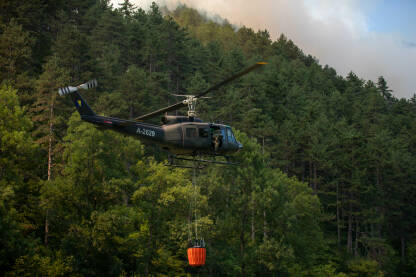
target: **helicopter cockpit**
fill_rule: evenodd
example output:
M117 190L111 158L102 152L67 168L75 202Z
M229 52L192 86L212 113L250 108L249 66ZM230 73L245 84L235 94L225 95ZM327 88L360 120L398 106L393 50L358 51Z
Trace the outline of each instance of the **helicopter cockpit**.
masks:
M234 150L232 151L238 150L242 148L242 144L239 143L236 139L230 127L225 125L215 124L211 124L212 144L216 153L222 150L225 151Z

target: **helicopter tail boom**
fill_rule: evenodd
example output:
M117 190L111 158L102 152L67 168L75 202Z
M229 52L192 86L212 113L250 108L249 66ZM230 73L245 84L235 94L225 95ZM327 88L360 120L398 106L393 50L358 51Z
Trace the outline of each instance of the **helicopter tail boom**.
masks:
M157 142L163 141L164 135L162 128L151 124L141 123L134 121L97 115L82 97L79 92L80 89L90 89L97 86L97 80L93 80L76 87L68 86L59 89L58 91L61 96L69 95L82 119L83 120L106 129L111 129L118 132L139 137L144 141Z

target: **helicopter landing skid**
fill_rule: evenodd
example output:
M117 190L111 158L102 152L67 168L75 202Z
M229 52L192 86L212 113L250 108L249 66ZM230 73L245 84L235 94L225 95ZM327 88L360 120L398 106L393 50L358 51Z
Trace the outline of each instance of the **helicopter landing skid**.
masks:
M197 163L210 163L222 165L232 165L236 166L240 164L234 163L229 161L229 157L226 157L227 161L221 161L211 160L196 158L197 157L192 158L188 158L171 155L168 159L169 160L168 164L165 164L165 166L179 167L184 168L193 168L195 167L199 169L202 169L208 165L201 165ZM174 160L179 160L190 161L195 162L193 166L184 165L174 164Z

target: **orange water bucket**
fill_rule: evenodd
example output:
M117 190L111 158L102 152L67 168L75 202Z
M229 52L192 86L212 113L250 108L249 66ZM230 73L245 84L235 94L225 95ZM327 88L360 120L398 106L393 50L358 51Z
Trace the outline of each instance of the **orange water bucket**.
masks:
M188 248L187 252L189 264L191 266L201 266L205 265L206 255L206 248L202 247L190 247L192 248Z

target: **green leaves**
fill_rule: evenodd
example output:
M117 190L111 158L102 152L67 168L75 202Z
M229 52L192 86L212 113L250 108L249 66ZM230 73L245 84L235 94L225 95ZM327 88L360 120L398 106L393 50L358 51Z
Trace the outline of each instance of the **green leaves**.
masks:
M0 26L2 30L2 34L0 36L0 69L0 80L5 79L15 82L18 74L22 74L26 70L31 57L31 48L33 41L30 37L28 32L23 29L21 25L19 25L15 19L11 19L9 24Z
M37 228L36 223L38 214L37 203L35 199L38 192L38 179L36 175L36 167L32 165L36 160L36 152L37 148L31 139L29 131L31 124L28 118L24 115L24 111L19 105L16 92L12 87L2 86L0 89L0 222L1 244L4 246L0 252L0 267L2 271L10 268L16 258L23 254L31 240L27 238L24 234L29 234Z
M328 66L321 67L317 58L307 55L288 38L283 35L273 42L267 30L254 31L247 27L236 28L226 21L216 22L183 5L168 15L154 3L149 11L136 9L126 0L118 10L111 9L109 1L89 0L40 4L28 1L0 4L0 82L15 84L19 92L8 86L0 87L0 228L1 238L0 271L12 275L77 275L84 276L185 275L189 272L186 259L187 242L198 225L198 235L207 241L207 265L201 271L202 275L299 276L375 276L413 273L415 209L415 173L416 139L415 100L396 99L383 76L375 83L363 80L351 71L345 79ZM191 173L187 170L177 170L163 166L164 153L142 145L139 141L83 123L66 98L55 98L57 88L65 84L77 84L96 76L101 86L83 95L98 113L130 119L173 102L170 93L197 93L249 64L261 60L269 62L264 69L254 72L218 91L216 95L199 106L198 112L203 119L231 125L244 148L232 157L241 164L236 167L211 166L198 172L195 188L191 184ZM54 176L45 182L48 165ZM47 247L42 246L46 233L49 238ZM21 109L18 99L27 107Z
M35 176L31 176L30 172L25 171L30 167L35 153L36 147L31 139L29 130L32 125L28 118L24 115L24 111L19 105L19 104L16 92L18 92L11 87L5 86L3 85L0 89L0 174L0 187L11 185L22 185L25 178L31 179Z

